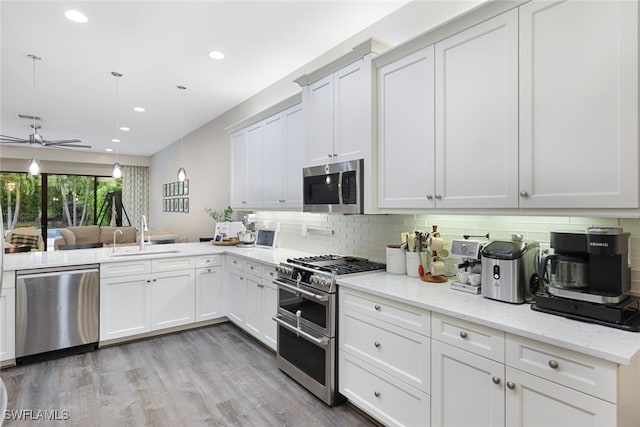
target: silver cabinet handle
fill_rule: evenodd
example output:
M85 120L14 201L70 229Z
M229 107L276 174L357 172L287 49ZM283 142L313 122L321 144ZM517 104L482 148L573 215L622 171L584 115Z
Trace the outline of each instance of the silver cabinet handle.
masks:
M527 191L521 191L520 194L521 197L525 198L529 197L529 195Z
M492 382L497 385L498 384L500 384L501 380L499 377L494 376L493 378L492 376Z
M558 369L559 365L557 361L553 360L550 360L548 363L548 364L553 370Z
M433 195L429 194L425 197L429 200L432 200L433 199Z
M516 387L515 383L509 381L509 382L505 383L507 384L507 388L511 390L514 390Z
M380 342L375 342L374 345L376 348L380 348L381 345Z
M437 195L436 193L435 198L438 200L442 199L442 195L438 194Z
M381 393L378 391L374 391L374 395L377 399L378 398L381 396Z
M464 339L468 337L468 336L467 332L463 331L459 331L461 332L459 333L460 337Z
M380 311L381 309L381 307L380 306L376 304L374 307L376 311Z

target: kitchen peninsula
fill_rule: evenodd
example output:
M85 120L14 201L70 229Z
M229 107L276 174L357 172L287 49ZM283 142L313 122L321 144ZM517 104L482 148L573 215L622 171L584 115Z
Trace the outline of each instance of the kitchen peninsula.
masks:
M527 304L515 305L489 300L480 296L450 290L447 284L426 283L415 278L384 273L370 273L339 280L339 389L352 403L385 424L399 425L421 420L419 424L446 425L458 403L453 397L467 391L474 394L476 404L464 411L477 419L490 415L493 425L521 425L516 419L527 411L535 410L542 414L567 414L566 408L570 406L572 415L602 421L601 425L631 426L638 418L638 406L635 401L640 393L640 334L575 321L532 311ZM224 290L216 296L223 299L220 312L207 323L229 320L249 332L228 314L229 282L226 273L230 262L257 263L272 272L274 266L290 257L306 255L297 251L282 249L219 247L204 242L149 246L143 255L135 248L76 250L13 255L6 258L4 275L9 278L7 291L12 291L11 276L19 270L100 263L102 290L109 279L104 272L145 262L170 262L190 260L191 277L209 261L217 265L217 285ZM145 335L137 333L106 337L101 329L100 345L112 344ZM206 324L194 315L192 321L168 327L167 332ZM196 308L212 293L190 293ZM115 296L101 292L101 312L106 298ZM459 381L467 385L465 389L455 389ZM405 402L398 406L388 402Z

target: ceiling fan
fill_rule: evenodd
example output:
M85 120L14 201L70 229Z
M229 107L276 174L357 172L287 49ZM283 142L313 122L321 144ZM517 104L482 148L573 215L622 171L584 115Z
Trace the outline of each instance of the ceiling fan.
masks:
M34 123L29 126L34 130L27 138L22 138L5 135L0 135L0 143L21 144L40 144L41 146L55 148L91 148L91 145L77 144L83 141L76 139L52 140L46 140L38 131L42 127L36 124L36 120L41 119L35 114L36 84L36 79L35 66L36 62L42 58L32 54L26 55L33 60L33 98L34 112L33 116L20 116L18 117L32 118Z

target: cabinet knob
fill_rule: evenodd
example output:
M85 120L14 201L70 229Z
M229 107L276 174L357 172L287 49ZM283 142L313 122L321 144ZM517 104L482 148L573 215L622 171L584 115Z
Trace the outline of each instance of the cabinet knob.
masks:
M376 348L380 348L381 345L380 342L375 342L374 345Z
M149 283L152 281L149 279L145 281L147 282L145 283Z
M433 195L429 194L425 197L429 200L432 200L433 199Z
M520 194L521 197L526 198L529 196L528 192L526 191L521 191Z
M381 396L381 393L378 391L374 391L374 395L377 399L378 398Z
M207 272L211 272L212 271L210 267L209 269L208 267Z
M380 311L381 309L381 307L380 306L376 304L374 307L376 311Z
M442 199L442 195L438 194L437 195L436 193L435 198L438 200Z
M549 360L548 364L553 370L558 369L559 365L557 361L555 360Z
M207 258L206 263L210 263L210 260L208 259Z
M463 331L459 331L461 332L459 333L460 337L464 339L468 337L468 336L467 332Z
M328 154L327 156L330 158L334 157L333 156L333 154Z
M515 383L509 381L509 382L506 383L508 389L513 390L517 387L516 386Z
M501 380L499 377L494 376L493 378L492 376L492 382L497 385L498 384L500 384Z

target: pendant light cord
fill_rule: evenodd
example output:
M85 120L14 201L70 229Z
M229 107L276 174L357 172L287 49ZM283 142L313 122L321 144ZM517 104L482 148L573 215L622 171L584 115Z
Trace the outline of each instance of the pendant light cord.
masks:
M119 161L119 145L120 141L119 130L119 78L123 76L123 74L115 71L111 73L115 78L116 82L115 113L115 124L116 132L115 136L116 142L116 163L120 162Z

